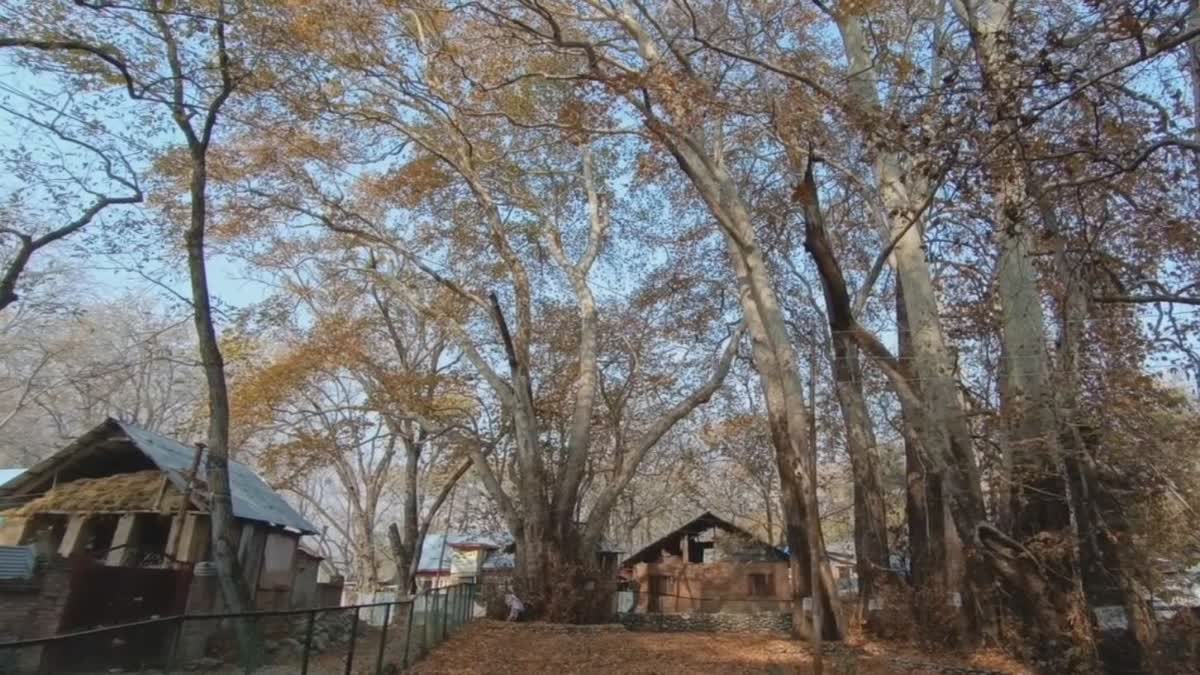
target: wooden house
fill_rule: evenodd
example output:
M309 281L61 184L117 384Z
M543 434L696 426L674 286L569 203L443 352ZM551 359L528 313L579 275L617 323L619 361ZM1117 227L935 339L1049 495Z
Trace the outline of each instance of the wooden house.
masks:
M48 458L7 481L0 492L0 545L34 545L43 556L88 557L107 566L178 569L211 559L208 495L202 450L124 422L109 419ZM296 578L315 585L313 556L300 552L300 537L316 533L316 528L290 506L247 465L231 460L229 467L238 554L245 577L259 608L286 608L316 596L313 589L294 589Z

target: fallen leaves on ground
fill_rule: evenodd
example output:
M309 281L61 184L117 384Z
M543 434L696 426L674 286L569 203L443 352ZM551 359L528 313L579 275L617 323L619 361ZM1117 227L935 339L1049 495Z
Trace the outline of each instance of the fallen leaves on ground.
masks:
M630 632L619 626L566 626L551 624L515 624L493 621L477 621L467 626L409 671L415 675L614 675L618 674L663 675L722 673L733 675L805 675L812 672L811 652L804 643L779 636L756 634L676 633ZM825 654L825 672L831 674L881 675L885 673L928 675L947 673L997 673L1005 675L1028 675L1029 671L994 651L956 655L928 655L903 646L871 642L857 642L849 644L830 644Z

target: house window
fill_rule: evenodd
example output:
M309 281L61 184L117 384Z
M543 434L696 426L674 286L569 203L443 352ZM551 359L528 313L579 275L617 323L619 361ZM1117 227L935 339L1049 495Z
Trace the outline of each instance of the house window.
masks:
M773 574L753 573L749 575L749 594L753 597L768 597L773 595Z

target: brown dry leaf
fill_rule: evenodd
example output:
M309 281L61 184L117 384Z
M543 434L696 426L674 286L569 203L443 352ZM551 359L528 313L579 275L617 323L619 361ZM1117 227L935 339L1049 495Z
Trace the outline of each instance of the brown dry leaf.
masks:
M426 660L410 669L411 673L423 675L520 675L612 674L665 675L681 672L741 675L802 675L811 672L811 658L806 644L775 635L629 632L618 626L565 626L553 624L512 624L495 621L477 621L434 650ZM868 644L827 644L825 673L853 672L858 674L971 672L1024 675L1030 672L1000 654L928 655L904 645Z

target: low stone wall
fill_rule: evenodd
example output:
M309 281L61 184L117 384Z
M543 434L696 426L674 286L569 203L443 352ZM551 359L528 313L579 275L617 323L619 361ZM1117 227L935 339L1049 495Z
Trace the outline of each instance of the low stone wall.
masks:
M697 613L687 614L625 613L618 615L618 621L630 630L672 632L740 632L763 633L790 633L792 628L792 613Z

